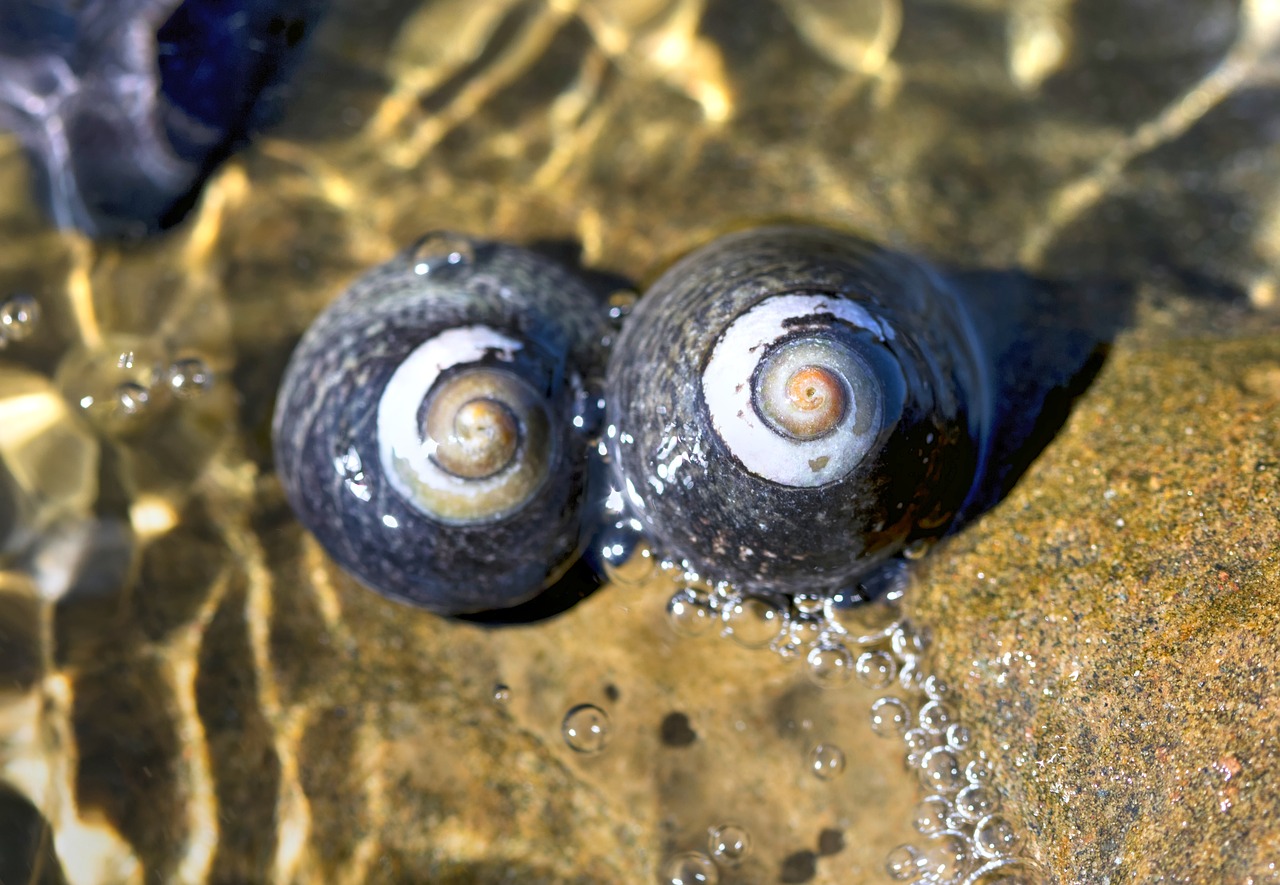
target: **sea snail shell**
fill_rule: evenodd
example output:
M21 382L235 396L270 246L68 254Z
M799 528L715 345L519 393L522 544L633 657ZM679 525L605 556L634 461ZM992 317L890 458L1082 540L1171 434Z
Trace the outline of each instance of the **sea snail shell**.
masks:
M515 606L553 583L576 557L590 528L579 515L587 484L592 382L603 373L607 329L604 314L583 282L551 261L517 247L436 233L361 278L313 323L289 360L274 418L275 458L286 496L299 518L337 562L377 591L448 616Z
M787 593L830 591L848 585L913 540L941 535L963 505L981 470L989 435L990 391L984 355L959 293L927 265L854 237L816 228L770 227L727 236L683 258L658 279L628 318L611 356L606 391L614 481L656 547L714 580Z

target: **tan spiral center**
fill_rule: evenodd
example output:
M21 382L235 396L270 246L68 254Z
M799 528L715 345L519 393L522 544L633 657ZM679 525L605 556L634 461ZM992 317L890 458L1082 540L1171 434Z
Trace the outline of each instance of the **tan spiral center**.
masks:
M508 408L494 399L480 398L463 403L455 414L452 429L436 451L436 460L444 469L457 476L469 479L478 479L493 475L510 463L519 445L519 423Z
M784 401L771 404L770 417L791 436L801 440L818 438L832 431L840 422L846 411L846 395L845 388L838 375L830 369L819 366L805 365L792 372L783 386Z

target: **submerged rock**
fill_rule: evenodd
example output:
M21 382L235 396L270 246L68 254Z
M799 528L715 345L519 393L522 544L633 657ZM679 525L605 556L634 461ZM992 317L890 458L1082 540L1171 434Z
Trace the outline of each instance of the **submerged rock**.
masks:
M935 625L936 668L957 690L962 718L994 756L997 781L1025 818L1041 858L1062 882L1153 881L1270 881L1276 874L1280 708L1280 419L1280 337L1145 347L1124 338L1065 429L1010 497L974 530L928 562L927 577L908 599L918 621Z

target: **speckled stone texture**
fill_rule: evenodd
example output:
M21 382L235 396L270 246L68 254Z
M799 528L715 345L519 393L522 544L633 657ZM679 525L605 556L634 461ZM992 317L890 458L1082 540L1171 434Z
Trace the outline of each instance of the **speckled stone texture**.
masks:
M974 730L977 743L995 751L998 781L1025 815L1040 856L1064 883L1145 882L1280 882L1280 478L1280 336L1213 343L1189 341L1155 346L1124 338L1061 434L1008 500L932 560L908 604L920 622L935 625L937 670L958 689L962 718Z

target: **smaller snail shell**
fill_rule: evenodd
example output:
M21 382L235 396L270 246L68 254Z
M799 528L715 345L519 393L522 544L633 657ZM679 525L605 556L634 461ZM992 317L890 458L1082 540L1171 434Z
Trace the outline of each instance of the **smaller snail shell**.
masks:
M296 513L335 560L375 590L449 616L517 606L554 582L576 558L590 528L580 515L589 473L583 411L590 385L603 372L605 316L583 281L549 260L514 246L436 233L360 279L312 324L293 355L281 386L274 422L276 463L285 492Z
M963 505L981 470L989 434L990 396L987 362L961 296L927 265L851 236L818 228L772 227L727 236L685 257L657 280L629 317L610 360L607 396L615 481L656 546L710 577L744 586L794 593L836 589L853 581L916 538L940 535Z

